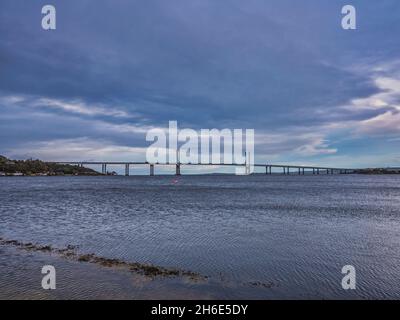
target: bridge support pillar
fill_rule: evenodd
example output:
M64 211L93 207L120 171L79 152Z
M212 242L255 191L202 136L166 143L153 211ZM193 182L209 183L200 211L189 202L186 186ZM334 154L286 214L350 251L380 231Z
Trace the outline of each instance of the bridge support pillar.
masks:
M305 173L305 168L302 168L302 175L306 174Z
M154 164L150 164L150 176L154 176Z
M281 167L283 168L283 173L285 176L286 172L286 168L285 167Z
M181 175L180 168L180 164L176 164L176 174L177 176Z
M290 167L287 167L287 174L290 175Z
M125 164L125 176L129 176L129 164Z
M319 169L318 167L317 169L317 175L319 175L320 174Z
M102 174L107 174L107 164L103 163L102 166Z
M299 166L298 171L298 175L302 174L301 173L301 168Z

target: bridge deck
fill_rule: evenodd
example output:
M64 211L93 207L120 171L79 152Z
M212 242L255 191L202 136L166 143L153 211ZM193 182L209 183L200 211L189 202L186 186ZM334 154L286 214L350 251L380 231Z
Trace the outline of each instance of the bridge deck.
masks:
M138 162L109 161L56 161L54 162L46 162L49 163L61 164L78 165L123 165L127 166L134 165L146 165L171 166L215 166L245 166L245 164L224 163L220 164L214 163L160 163ZM293 169L298 169L321 170L350 171L357 170L353 168L329 167L302 165L280 164L266 164L254 164L254 167L261 167Z
M125 175L129 177L129 166L141 166L143 165L150 166L150 175L154 176L154 166L176 166L176 175L181 175L181 166L208 166L212 167L231 166L237 167L240 166L246 166L246 164L224 163L152 163L145 161L69 161L53 161L47 163L64 164L74 165L83 167L85 165L101 165L102 169L101 170L102 174L107 174L107 165L121 165L125 166ZM319 174L324 171L328 174L340 173L341 174L353 173L357 169L345 168L338 168L303 165L281 164L263 164L257 163L253 166L265 168L265 174L272 174L272 168L280 168L283 170L283 174L291 174L290 169L297 169L299 175L304 175L307 170L312 170L312 174Z

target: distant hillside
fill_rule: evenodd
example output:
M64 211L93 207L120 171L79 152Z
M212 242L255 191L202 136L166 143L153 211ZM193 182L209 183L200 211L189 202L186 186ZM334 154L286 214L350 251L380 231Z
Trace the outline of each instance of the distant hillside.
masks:
M0 175L102 175L94 170L88 168L76 166L68 165L64 165L42 162L44 161L30 159L26 160L11 160L5 157L0 155Z
M381 174L400 174L400 170L395 168L367 168L365 169L361 169L355 170L355 173L362 174L374 174L372 175Z

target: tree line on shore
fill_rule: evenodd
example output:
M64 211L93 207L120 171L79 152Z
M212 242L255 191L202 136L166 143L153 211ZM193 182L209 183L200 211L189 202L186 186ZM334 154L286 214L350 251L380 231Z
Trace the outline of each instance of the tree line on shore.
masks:
M4 156L0 156L0 173L3 175L102 175L94 170L88 168L65 164L59 164L43 162L43 161L35 159L19 160L11 160Z

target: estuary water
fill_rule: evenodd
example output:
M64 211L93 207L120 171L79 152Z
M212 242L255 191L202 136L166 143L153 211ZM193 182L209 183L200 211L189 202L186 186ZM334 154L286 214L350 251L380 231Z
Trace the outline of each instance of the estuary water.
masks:
M56 298L77 299L117 298L128 299L210 298L223 299L339 299L400 298L400 176L392 175L373 176L366 175L270 176L260 174L251 176L210 175L196 176L66 177L0 177L0 238L60 248L73 245L80 254L92 253L100 257L189 271L205 276L206 280L192 281L182 277L146 277L126 270L62 257L54 253L24 250L13 244L0 244L0 298L52 299ZM53 265L57 272L57 290L41 290L41 267L47 264ZM356 290L343 290L341 283L343 276L341 270L347 264L356 268Z

